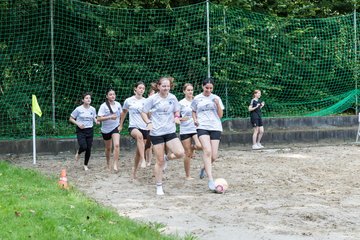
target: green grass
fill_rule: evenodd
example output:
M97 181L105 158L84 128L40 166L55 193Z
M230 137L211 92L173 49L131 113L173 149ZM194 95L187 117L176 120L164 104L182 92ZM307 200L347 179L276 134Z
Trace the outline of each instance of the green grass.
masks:
M159 223L149 223L148 225L132 221L128 218L119 216L114 209L103 207L74 188L67 190L59 189L56 177L47 177L35 171L16 167L4 161L0 161L0 220L1 226L0 235L0 239L35 239L39 240L44 239L82 239L118 239L122 240L139 239L180 239L180 237L161 234L161 230L164 226ZM196 239L191 236L186 236L185 239Z

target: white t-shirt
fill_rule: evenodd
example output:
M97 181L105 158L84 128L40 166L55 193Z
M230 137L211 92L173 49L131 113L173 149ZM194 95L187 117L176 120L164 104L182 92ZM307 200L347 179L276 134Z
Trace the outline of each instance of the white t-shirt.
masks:
M195 97L191 105L192 110L196 112L199 125L197 128L198 129L210 130L215 131L221 131L223 130L221 121L217 113L217 106L214 101L215 97L217 99L220 105L221 109L225 109L221 99L217 95L213 94L209 96L205 96L201 93Z
M103 121L102 120L101 132L107 134L105 133L109 133L119 126L120 120L120 115L122 111L122 108L120 103L116 101L115 100L113 105L110 105L114 115L115 113L117 117L115 120L110 119ZM103 117L104 117L112 115L112 114L109 109L105 102L100 106L98 113L98 116Z
M93 124L96 120L96 112L95 108L91 106L88 108L86 108L82 105L80 105L71 113L71 117L75 119L77 122L82 123L85 127L86 128L92 128L93 126Z
M136 128L146 130L147 128L146 124L143 119L142 120L141 114L146 98L137 99L135 96L133 96L126 99L123 105L123 109L125 109L129 111L129 127L134 128Z
M183 134L189 134L196 133L196 127L193 120L192 115L192 110L191 105L192 101L189 101L185 98L179 102L180 106L180 114L182 118L186 117L189 118L189 119L185 121L181 121L180 126L180 135Z
M180 106L176 96L170 93L168 95L166 98L163 98L157 93L146 99L142 112L147 113L151 112L151 119L153 127L149 134L152 136L161 136L166 134L175 133L176 131L176 127L175 123L174 112L175 112L180 110Z

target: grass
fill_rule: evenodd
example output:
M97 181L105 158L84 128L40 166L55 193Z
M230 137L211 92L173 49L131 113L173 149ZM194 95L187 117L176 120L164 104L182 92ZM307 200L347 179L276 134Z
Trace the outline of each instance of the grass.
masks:
M147 225L143 223L135 222L126 217L122 217L113 209L103 207L74 188L67 190L59 189L56 178L45 176L33 170L19 168L0 160L0 220L1 224L0 239L35 239L39 240L44 239L82 239L117 239L121 240L142 239L165 239L173 240L182 238L175 236L165 235L160 232L165 226L159 223L150 223ZM185 236L185 239L196 239L191 236Z

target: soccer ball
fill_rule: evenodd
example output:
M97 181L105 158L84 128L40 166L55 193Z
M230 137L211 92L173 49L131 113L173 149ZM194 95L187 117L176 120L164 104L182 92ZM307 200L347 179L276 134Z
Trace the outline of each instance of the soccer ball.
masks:
M218 178L214 180L215 184L215 192L217 193L221 193L219 194L225 193L225 192L228 188L228 184L226 180L223 178Z

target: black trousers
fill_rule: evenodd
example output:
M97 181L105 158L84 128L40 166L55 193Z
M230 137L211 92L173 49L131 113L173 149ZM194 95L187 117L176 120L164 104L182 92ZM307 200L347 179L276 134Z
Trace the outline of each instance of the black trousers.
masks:
M83 129L77 128L77 139L79 146L78 154L80 154L83 152L85 152L85 156L84 165L88 165L89 160L91 155L91 151L93 140L93 128L87 128Z

